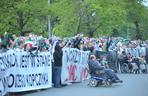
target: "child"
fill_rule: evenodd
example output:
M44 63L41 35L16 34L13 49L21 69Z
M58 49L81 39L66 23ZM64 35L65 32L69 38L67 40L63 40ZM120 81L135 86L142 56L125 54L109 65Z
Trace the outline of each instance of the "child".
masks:
M106 59L106 57L103 57L101 61L101 65L105 68L109 68L108 63Z
M146 62L145 58L143 57L145 56L142 56L138 59L140 59L140 68L142 73L147 73Z

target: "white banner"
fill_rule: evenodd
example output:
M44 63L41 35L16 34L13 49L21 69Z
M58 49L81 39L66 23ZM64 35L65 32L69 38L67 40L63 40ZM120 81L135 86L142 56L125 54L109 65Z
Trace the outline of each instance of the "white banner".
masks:
M130 55L132 57L137 57L137 58L141 56L146 56L146 49L143 47L139 47L141 48L126 48L125 50L126 54Z
M31 55L30 53L24 52L20 52L12 51L12 50L5 53L0 54L0 74L1 78L0 85L0 89L3 93L8 92L15 92L31 90L46 88L47 88L51 87L52 83L51 74L52 74L51 56L49 52L42 52L35 56Z
M88 66L87 62L88 64L87 60L88 61L89 54L88 50L87 52L78 50L79 49L70 48L67 48L63 49L63 58L62 62L63 60L61 80L63 84L65 84L69 82L80 82L86 79L87 79L88 75Z

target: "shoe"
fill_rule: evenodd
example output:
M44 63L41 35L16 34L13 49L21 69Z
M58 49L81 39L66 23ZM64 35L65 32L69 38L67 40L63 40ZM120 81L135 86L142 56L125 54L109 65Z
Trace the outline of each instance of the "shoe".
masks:
M116 83L123 83L123 81L121 80L114 80L111 82Z
M123 83L123 81L121 80L119 80L119 83Z
M115 80L116 83L123 83L123 81L121 80Z
M60 85L58 85L53 87L57 88L61 88L63 86Z
M62 87L67 86L67 84L61 84Z

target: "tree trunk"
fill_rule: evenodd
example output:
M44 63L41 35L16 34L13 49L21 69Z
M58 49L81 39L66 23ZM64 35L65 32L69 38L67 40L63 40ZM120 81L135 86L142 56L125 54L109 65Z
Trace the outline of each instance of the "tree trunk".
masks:
M78 24L76 32L77 35L78 33L79 35L81 26L83 15L84 11L85 10L81 9L79 11ZM80 1L79 4L83 2L81 1Z
M79 18L78 25L76 33L77 34L81 33L80 32L81 20L81 15Z
M94 33L92 30L91 22L91 18L90 15L87 15L88 23L87 22L88 30L88 35L90 38L93 37Z
M24 36L23 27L24 29L24 23L23 12L17 12L18 17L18 21L20 33L21 36Z
M139 40L137 39L142 39L140 32L140 28L139 23L138 21L135 21L136 31L136 39Z
M113 31L112 36L113 37L118 37L120 35L118 31L119 30L115 28L111 31Z

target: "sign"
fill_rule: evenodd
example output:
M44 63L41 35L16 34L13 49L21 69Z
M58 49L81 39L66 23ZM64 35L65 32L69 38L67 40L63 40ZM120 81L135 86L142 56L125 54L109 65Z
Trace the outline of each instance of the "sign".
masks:
M38 89L47 88L51 87L51 76L52 72L51 61L51 56L49 52L42 52L35 56L30 54L31 53L23 52L18 52L11 50L5 53L0 54L0 76L1 74L0 87L2 89L0 89L3 93L8 92L18 92L23 91L34 90Z
M141 48L126 48L125 50L126 54L127 54L132 57L136 57L137 58L141 56L146 56L146 49L143 47L139 47Z
M71 48L67 48L63 49L63 56L62 60L63 58L62 62L63 60L61 80L63 84L65 84L71 82L80 82L87 79L88 75L88 66L87 62L88 62L89 53L88 51L84 52L86 51L81 51L77 49Z

